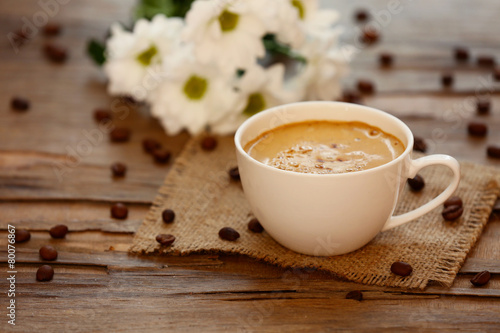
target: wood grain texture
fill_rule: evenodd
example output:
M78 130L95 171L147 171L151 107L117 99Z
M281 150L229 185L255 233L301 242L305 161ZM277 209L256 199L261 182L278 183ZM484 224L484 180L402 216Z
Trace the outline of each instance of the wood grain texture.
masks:
M113 21L130 22L134 0L74 0L62 5L50 20L62 23L63 33L51 39L69 48L70 59L63 65L50 64L41 54L42 45L49 39L38 33L15 53L6 36L22 27L23 17L31 21L42 9L36 0L1 0L0 5L0 85L0 174L0 269L3 282L7 271L7 228L9 224L33 231L30 242L16 245L17 273L16 280L17 326L9 327L1 310L0 331L97 332L178 331L229 332L416 331L496 331L500 325L500 218L493 215L451 289L434 285L422 291L387 289L341 281L321 271L277 268L245 257L204 254L181 257L157 257L131 256L126 252L136 231L170 166L157 165L142 151L141 140L147 137L158 138L176 157L189 137L186 133L169 138L143 106L131 105L107 94L105 78L83 53L88 38L102 38ZM491 69L477 68L475 58L480 54L493 54L500 64L500 39L499 2L492 0L401 1L401 12L383 18L389 2L384 0L364 1L358 0L333 2L326 0L322 4L336 7L346 28L341 43L356 45L359 49L345 86L351 89L359 78L368 78L376 84L377 94L363 97L364 104L385 110L403 119L416 135L426 139L430 153L446 153L461 159L500 167L500 160L489 159L484 152L488 144L500 144L500 83L491 80ZM370 8L381 30L382 41L368 48L356 43L360 25L353 24L352 15L356 8ZM96 107L109 108L114 114L113 125L132 128L131 142L111 145L104 129L91 118ZM54 281L43 283L35 282L35 271L42 264L37 250L47 243L59 250L59 259L52 264L55 270ZM486 122L490 130L487 138L478 140L467 137L466 126L471 119ZM123 221L110 219L109 204L118 201L128 203L130 218ZM13 113L8 106L13 95L26 96L33 103L29 112ZM489 116L476 116L473 105L478 97L492 98L492 110ZM469 281L474 274L486 269L493 273L493 279L483 288L473 287ZM458 45L470 47L472 60L465 64L456 64L451 51ZM109 167L115 161L125 162L129 169L126 179L118 180L111 178ZM64 240L51 239L47 229L58 223L66 223L71 230ZM380 69L376 58L383 51L394 53L395 63L391 69ZM455 83L452 89L441 89L440 76L447 71L454 73ZM363 290L364 301L345 300L345 295L352 290ZM0 301L4 310L7 299L3 289Z

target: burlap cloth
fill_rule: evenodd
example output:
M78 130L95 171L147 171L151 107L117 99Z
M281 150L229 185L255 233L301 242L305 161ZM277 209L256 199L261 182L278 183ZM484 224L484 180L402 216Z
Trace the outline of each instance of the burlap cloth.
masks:
M242 254L284 267L312 267L333 273L337 277L361 283L385 286L412 288L425 288L430 281L450 286L470 250L477 240L487 222L493 206L500 192L500 170L467 162L461 162L462 178L460 186L456 193L464 201L464 212L461 218L454 222L443 221L440 207L415 221L379 234L376 238L363 248L349 254L329 257L317 257L298 254L279 245L265 232L258 234L250 232L246 223L253 217L239 182L230 179L226 171L237 165L232 137L220 138L217 148L211 152L201 150L198 138L193 138L175 162L149 212L135 236L130 251L134 253L187 255L191 253L208 252ZM425 188L418 194L406 189L396 209L398 214L420 206L441 192L448 185L452 174L444 167L431 167L420 171L426 182ZM394 261L403 261L412 264L413 273L405 278L391 274L390 267ZM235 243L218 238L218 231L225 226L233 227L242 235ZM166 248L159 245L154 238L161 233L175 234L176 239L172 246ZM173 224L164 224L160 213L167 208L173 209L177 215Z

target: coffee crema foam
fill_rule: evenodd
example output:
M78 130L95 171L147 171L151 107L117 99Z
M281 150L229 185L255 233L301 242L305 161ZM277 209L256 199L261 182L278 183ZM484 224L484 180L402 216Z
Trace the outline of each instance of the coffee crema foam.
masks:
M404 152L405 146L400 140L376 127L360 122L339 122L318 120L287 124L263 133L245 145L244 150L253 158L267 165L283 170L303 173L318 174L332 174L347 173L370 169L387 163L395 159Z

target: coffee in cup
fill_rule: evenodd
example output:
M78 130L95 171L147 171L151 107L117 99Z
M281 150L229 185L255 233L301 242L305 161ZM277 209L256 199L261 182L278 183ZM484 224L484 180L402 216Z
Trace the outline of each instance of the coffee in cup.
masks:
M318 120L293 123L280 126L263 133L245 145L244 150L252 157L258 161L281 170L315 174L333 174L353 172L370 169L387 163L395 159L405 151L405 146L399 139L377 127L361 122L339 122Z

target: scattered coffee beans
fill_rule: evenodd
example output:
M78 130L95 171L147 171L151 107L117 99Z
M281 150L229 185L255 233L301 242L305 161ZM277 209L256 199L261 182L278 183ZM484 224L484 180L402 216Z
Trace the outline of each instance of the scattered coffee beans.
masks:
M16 111L27 111L30 107L30 101L27 99L22 97L16 96L11 99L11 108Z
M454 79L453 75L450 73L444 73L441 78L441 82L443 87L447 88L452 86L453 85Z
M169 209L165 209L162 213L162 218L165 223L171 223L174 221L175 217L175 213L173 210Z
M168 163L171 157L171 152L167 150L163 149L159 148L161 149L155 149L152 153L153 156L155 161L156 162L160 164L164 164Z
M156 150L161 148L161 144L157 140L148 138L147 138L142 141L142 146L144 151L151 154Z
M361 37L361 41L366 44L369 45L373 44L379 40L379 32L374 28L370 26L365 26L363 29L363 34Z
M231 179L236 180L236 181L240 180L240 175L238 167L234 167L229 170L228 173Z
M463 47L456 47L454 51L454 55L456 60L460 62L464 62L468 60L469 58L469 50Z
M44 260L52 261L57 259L58 254L56 250L56 249L49 245L45 245L40 248L39 253L40 257Z
M127 167L125 164L118 162L111 164L111 169L113 177L123 177L126 175Z
M62 63L66 61L68 57L68 53L66 49L63 47L59 45L57 45L53 43L46 43L43 48L46 57L51 61L55 63Z
M468 131L469 135L477 137L484 137L487 135L488 129L487 125L483 123L477 122L470 122L468 125Z
M424 178L417 174L414 178L410 179L407 180L408 184L413 191L417 192L421 191L424 188L425 184Z
M175 241L176 237L170 234L160 234L156 236L156 241L162 245L163 246L169 246Z
M393 55L389 53L381 53L379 57L379 62L382 67L391 67L393 63Z
M128 207L121 203L117 203L111 206L111 217L117 219L126 219L128 216Z
M355 11L354 17L357 22L364 22L368 20L369 16L369 14L367 10L363 9L359 9Z
M488 283L491 278L491 275L489 271L482 271L474 276L470 281L474 286L482 286Z
M59 24L55 23L49 23L45 25L43 29L43 32L45 36L55 36L59 35L61 31L61 27Z
M411 265L407 263L398 261L396 262L394 262L391 266L391 272L397 275L405 277L411 274L413 270Z
M351 299L355 300L360 301L363 299L363 295L361 291L357 290L352 291L348 292L345 298L347 299Z
M262 233L264 229L260 223L256 218L254 218L248 222L248 229L253 232L256 233Z
M481 115L489 114L491 106L490 100L486 99L479 99L477 102L476 106L477 108L477 113Z
M131 133L130 129L122 127L115 127L110 133L110 140L113 142L125 142L129 141L131 134Z
M447 221L453 221L459 218L463 213L463 207L462 207L458 205L452 205L445 207L442 212L442 214L443 218Z
M365 79L359 79L357 83L357 87L360 92L364 94L373 94L375 90L374 84L370 81Z
M427 145L424 139L419 137L414 137L414 143L413 150L421 152L426 152L427 146Z
M112 115L111 111L103 109L95 109L93 115L95 120L99 122L110 120L112 119Z
M500 158L500 146L495 146L491 145L487 147L487 155L492 158Z
M240 235L237 231L232 228L228 227L223 227L225 228L220 229L219 233L219 237L224 240L232 241L236 241L240 236Z
M64 238L68 232L68 228L66 225L60 224L53 227L49 230L51 237L57 239Z
M350 91L344 91L343 94L342 101L347 103L351 103L360 104L361 102L361 96L358 92Z
M17 229L15 232L15 243L22 243L30 240L31 236L30 232L28 230L24 229Z
M477 57L477 64L482 67L491 67L495 66L495 59L493 56L487 55L481 55Z
M36 280L41 281L49 281L53 279L54 271L52 267L48 265L44 265L39 268L38 269L36 273Z
M215 137L209 136L207 136L203 138L201 142L201 148L206 151L211 151L215 149L218 143Z
M452 196L443 203L445 204L443 204L445 208L451 206L456 206L463 207L463 202L461 198L457 196Z

